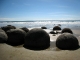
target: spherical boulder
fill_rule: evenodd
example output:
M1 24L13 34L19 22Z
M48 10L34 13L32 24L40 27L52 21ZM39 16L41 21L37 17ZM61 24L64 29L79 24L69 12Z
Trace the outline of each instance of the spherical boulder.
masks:
M23 28L19 28L25 31L26 33L29 32L29 29L25 27L21 27Z
M65 28L63 29L62 29L61 33L69 33L73 34L72 30L69 28Z
M8 37L5 32L0 32L0 43L5 43L7 41Z
M16 27L12 25L6 25L13 28L11 29L16 29Z
M25 40L24 47L28 49L35 50L42 50L48 48L50 45L50 37L48 33L43 30L39 28L35 28L31 30L26 34Z
M16 29L16 27L11 25L8 25L0 28L2 29L6 32L11 29Z
M62 29L58 26L56 26L52 29L55 30L60 30Z
M69 33L64 33L58 37L56 41L56 47L60 48L58 49L67 50L75 50L79 48L79 43L77 38L73 35Z
M56 34L54 31L50 31L50 34Z
M4 30L0 29L0 43L5 43L7 41L8 37Z
M23 44L24 43L24 39L26 34L26 32L20 29L11 29L7 31L8 39L6 43L13 46L17 46Z
M1 29L0 30L0 43L5 43L7 41L8 37L6 33Z
M48 28L44 26L42 27L40 28L42 29L46 29Z
M0 28L0 32L5 32L5 31Z

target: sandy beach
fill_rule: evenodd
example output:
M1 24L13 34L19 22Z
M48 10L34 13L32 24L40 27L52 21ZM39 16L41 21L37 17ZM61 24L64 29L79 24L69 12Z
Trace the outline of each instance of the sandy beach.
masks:
M61 50L56 48L55 46L55 42L57 38L60 34L58 34L55 36L52 35L54 34L49 34L50 36L51 44L50 42L50 47L48 49L44 50L37 51L26 49L21 45L21 46L14 47L6 44L4 43L5 44L0 44L0 60L80 60L80 55L79 51L80 53L80 48L76 50ZM79 30L80 32L79 28L78 30L74 29L75 30L72 30L74 34L77 38L79 41L79 46L80 44L80 34Z
M80 0L0 0L0 60L80 60Z

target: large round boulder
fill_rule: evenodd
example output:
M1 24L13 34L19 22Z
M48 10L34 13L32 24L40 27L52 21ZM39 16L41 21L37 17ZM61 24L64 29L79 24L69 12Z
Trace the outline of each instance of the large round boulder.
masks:
M20 29L11 29L7 31L8 38L7 43L8 44L14 46L20 45L24 43L24 37L25 39L26 32Z
M39 28L35 28L31 30L26 34L25 40L24 47L32 50L42 50L48 48L50 45L50 37L48 33L43 30Z
M6 26L13 28L11 29L16 29L16 27L12 25L8 25Z
M25 27L21 27L23 28L19 28L25 31L26 33L29 32L29 29Z
M61 32L64 33L69 33L73 34L72 30L69 28L64 28L64 30L63 28Z
M1 29L0 30L0 43L5 43L7 41L8 37L6 33Z
M16 29L16 27L11 25L6 25L8 26L0 27L6 32L11 29Z
M64 33L58 37L56 41L56 47L60 48L58 49L67 50L74 50L79 48L79 43L77 38L73 35L69 33Z
M60 30L62 29L58 26L54 26L53 30Z

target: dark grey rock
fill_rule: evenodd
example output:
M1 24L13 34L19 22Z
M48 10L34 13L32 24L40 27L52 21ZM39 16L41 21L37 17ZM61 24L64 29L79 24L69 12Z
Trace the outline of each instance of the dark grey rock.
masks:
M26 32L20 29L11 29L7 31L8 38L7 43L8 44L14 46L20 45L24 43L24 37L25 39Z
M46 29L48 28L44 26L42 27L40 28L42 29Z
M52 29L55 30L60 30L62 29L58 26L56 26Z
M28 49L35 50L42 50L48 48L50 45L50 37L47 32L46 32L43 30L39 28L35 28L31 30L26 34L25 40L24 47Z
M8 37L6 33L4 33L6 32L1 29L0 30L0 43L5 43L7 41Z
M56 34L54 31L50 31L50 34Z
M58 49L67 50L75 50L79 48L79 43L77 38L71 34L69 33L64 33L58 37L56 41L56 47L60 48Z
M6 32L11 29L16 29L16 27L11 25L8 25L0 28L2 29Z
M65 28L63 29L62 29L61 33L69 33L73 34L72 30L69 28Z
M29 29L25 27L21 27L23 28L19 28L25 31L26 33L29 32Z

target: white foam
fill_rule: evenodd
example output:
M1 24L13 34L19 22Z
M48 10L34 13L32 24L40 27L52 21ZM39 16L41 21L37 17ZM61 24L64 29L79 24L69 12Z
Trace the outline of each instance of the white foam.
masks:
M49 29L43 29L48 33L50 33L51 30Z

